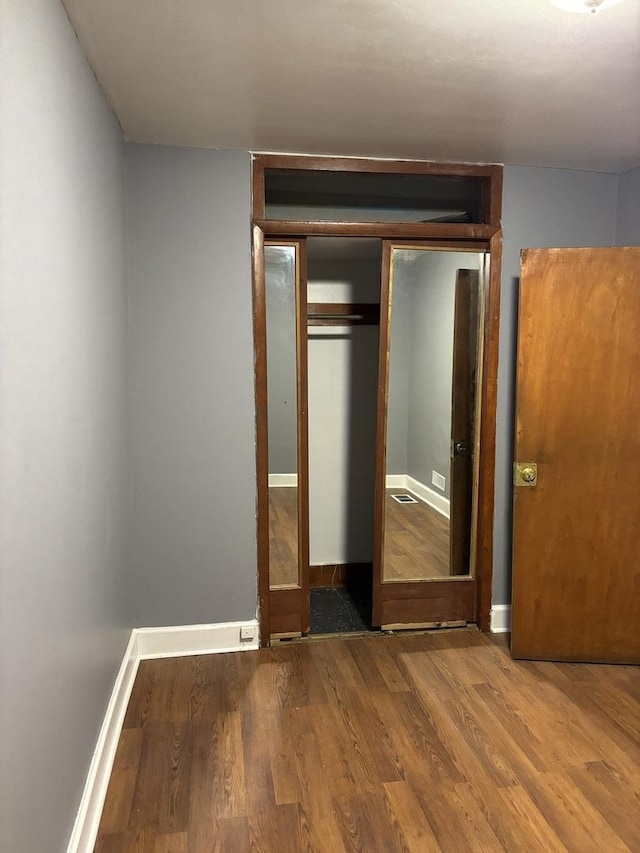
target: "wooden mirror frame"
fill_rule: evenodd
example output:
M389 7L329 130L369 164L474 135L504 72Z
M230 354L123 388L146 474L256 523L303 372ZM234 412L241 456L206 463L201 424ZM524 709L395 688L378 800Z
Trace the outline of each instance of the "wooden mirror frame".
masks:
M495 468L495 444L502 242L501 219L503 167L499 165L448 164L430 162L258 154L252 157L253 269L257 496L258 587L261 645L268 645L272 631L269 578L268 472L265 370L266 353L264 319L257 310L264 287L264 243L266 239L291 239L314 236L343 236L376 237L393 240L416 240L433 242L434 247L475 249L489 256L490 268L484 318L480 402L480 423L477 498L478 511L475 543L476 619L480 631L489 631L492 593ZM265 220L265 171L269 169L386 173L477 178L482 180L481 208L483 223L436 223L366 222Z

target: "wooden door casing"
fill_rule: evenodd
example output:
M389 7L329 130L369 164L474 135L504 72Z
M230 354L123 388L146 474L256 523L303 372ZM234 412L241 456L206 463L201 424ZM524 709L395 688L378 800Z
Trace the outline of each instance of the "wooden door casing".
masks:
M640 248L525 250L522 261L518 345L515 461L538 463L536 486L514 488L512 654L518 658L604 662L640 663L640 551L636 533L640 516L640 431L637 420L640 403Z
M255 364L258 582L261 645L268 645L271 634L279 632L276 623L282 625L281 617L274 611L275 622L272 628L269 592L266 391L264 382L265 330L260 308L264 285L264 240L287 241L310 236L375 237L390 240L418 240L431 242L432 247L486 252L489 260L482 333L483 341L479 355L478 409L483 413L476 441L476 508L477 522L472 543L476 591L474 609L479 629L488 632L490 624L493 554L493 524L495 469L495 439L502 243L501 220L502 190L502 165L421 163L414 161L361 160L254 154L252 160L254 343ZM368 222L299 220L295 222L265 219L265 174L268 169L286 169L292 172L314 170L321 174L324 170L359 171L411 174L432 174L478 178L484 183L481 223L405 222ZM291 624L293 620L289 591L283 591L282 602L275 607Z

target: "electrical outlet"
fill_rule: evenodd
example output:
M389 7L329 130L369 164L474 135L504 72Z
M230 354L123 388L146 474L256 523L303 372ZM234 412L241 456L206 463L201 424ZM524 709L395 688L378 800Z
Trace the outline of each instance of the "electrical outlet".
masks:
M432 470L432 485L435 485L439 490L445 491L446 487L446 478L434 470Z
M249 642L255 639L255 626L242 626L240 629L240 642Z

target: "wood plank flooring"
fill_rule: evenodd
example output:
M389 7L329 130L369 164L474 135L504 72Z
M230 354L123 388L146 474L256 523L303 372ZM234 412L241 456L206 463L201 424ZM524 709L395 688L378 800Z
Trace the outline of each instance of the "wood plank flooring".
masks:
M421 500L414 504L399 504L391 495L406 493L407 489L386 489L385 512L384 564L383 573L384 580L421 580L431 578L450 577L449 520Z
M640 667L514 662L504 643L472 631L438 633L305 641L252 652L142 661L120 739L96 847L98 853L193 853L259 851L271 853L433 851L570 851L640 851Z
M269 487L269 579L271 588L293 587L298 585L298 487Z
M386 499L386 517L384 575L386 580L421 580L431 578L449 577L449 521L421 500L416 504L399 504L390 496L407 491L400 489L388 489ZM269 491L269 528L270 584L271 588L296 586L298 582L297 487L271 487Z

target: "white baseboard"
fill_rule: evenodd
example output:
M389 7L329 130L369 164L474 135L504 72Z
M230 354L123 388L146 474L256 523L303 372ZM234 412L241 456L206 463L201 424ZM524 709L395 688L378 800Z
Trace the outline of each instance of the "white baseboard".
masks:
M94 752L68 847L68 853L86 853L93 851L113 763L125 715L139 663L136 634L135 629L131 634L110 698Z
M200 654L208 654L259 649L259 636L258 623L256 619L239 622L136 629L139 659L170 657ZM240 641L240 628L246 628L254 634L251 640Z
M277 474L268 474L268 487L296 487L298 484L298 475L295 473L277 473Z
M490 612L490 631L493 633L503 633L511 630L511 605L493 605Z
M450 500L414 478L406 474L394 474L392 475L387 475L385 481L386 488L405 489L413 494L448 519L450 518Z
M406 488L406 480L407 478L405 474L387 474L385 481L386 488L398 488L402 489Z
M259 648L259 634L258 621L254 619L240 622L133 629L114 686L107 708L89 770L80 804L66 853L91 853L94 848L111 772L121 731L140 660L146 659L252 650ZM245 629L253 637L247 640L240 640L240 629Z
M408 475L406 476L406 488L442 515L448 519L450 518L450 500L419 481Z

